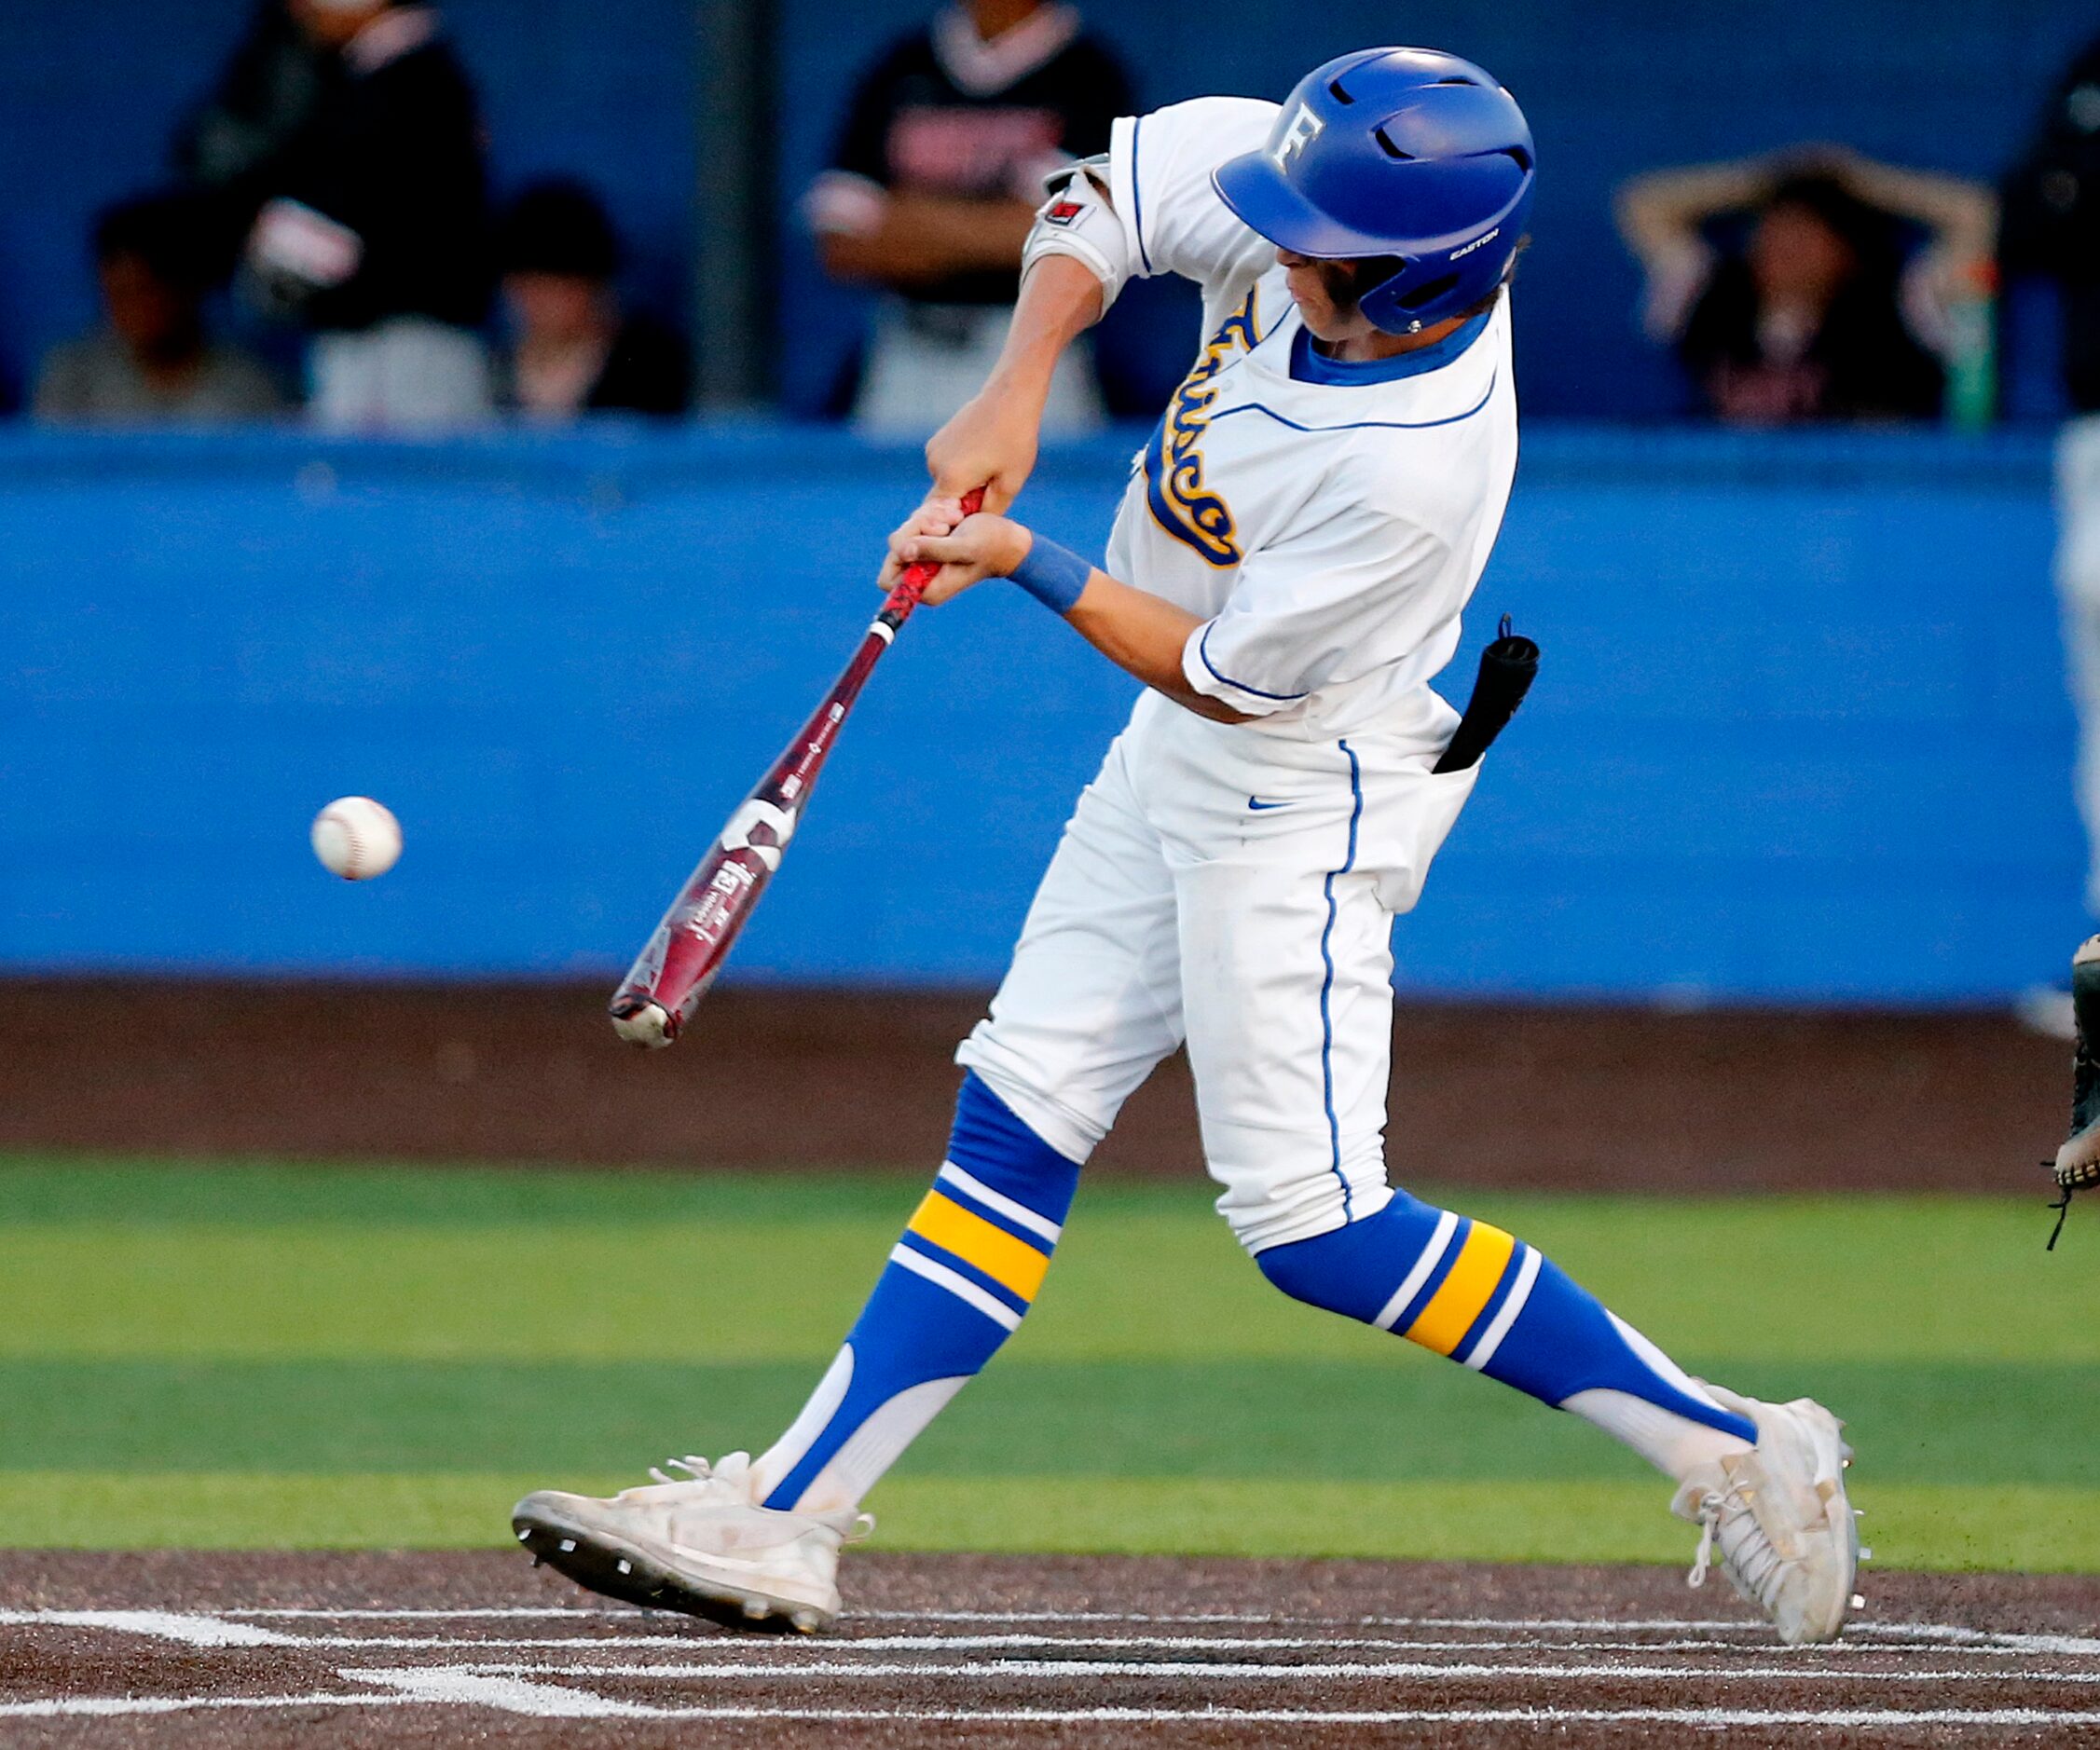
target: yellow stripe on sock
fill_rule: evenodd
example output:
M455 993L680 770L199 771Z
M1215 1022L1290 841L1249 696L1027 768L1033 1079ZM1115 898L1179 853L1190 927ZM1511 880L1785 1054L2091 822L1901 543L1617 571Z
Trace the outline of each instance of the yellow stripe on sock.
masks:
M1509 1233L1475 1220L1453 1266L1423 1309L1404 1334L1411 1340L1447 1357L1453 1352L1492 1296L1513 1253L1516 1242Z
M1032 1302L1047 1273L1049 1257L936 1191L929 1192L908 1224L912 1232L954 1254L1028 1302Z

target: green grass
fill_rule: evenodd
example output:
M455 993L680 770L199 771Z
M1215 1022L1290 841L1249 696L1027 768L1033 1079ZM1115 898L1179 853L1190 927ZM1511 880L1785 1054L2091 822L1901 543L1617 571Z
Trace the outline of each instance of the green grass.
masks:
M182 1167L0 1160L0 1468L14 1543L118 1546L450 1545L501 1542L509 1501L529 1485L618 1486L669 1453L762 1445L789 1419L857 1308L924 1180L806 1176L714 1178L447 1169ZM1657 1478L1592 1430L1407 1345L1285 1301L1245 1262L1195 1183L1085 1190L1038 1307L998 1361L927 1433L874 1498L886 1547L1675 1560L1689 1547ZM1632 1199L1498 1195L1454 1199L1534 1239L1693 1368L1764 1396L1813 1392L1846 1415L1861 1456L1854 1489L1884 1563L2100 1571L2100 1254L2077 1243L2046 1257L2033 1203L1941 1198Z
M1315 1478L1290 1483L1170 1476L953 1476L910 1470L885 1481L874 1498L881 1549L943 1551L1380 1557L1402 1559L1687 1563L1693 1535L1662 1511L1653 1481L1459 1481L1359 1483ZM11 1512L36 1534L14 1542L91 1548L473 1548L508 1542L507 1509L521 1494L548 1481L542 1470L137 1475L131 1472L0 1471ZM2089 1492L2072 1489L1903 1484L1871 1491L1873 1542L1880 1564L2073 1573L2100 1568ZM603 1493L635 1480L627 1470L565 1477L571 1485Z

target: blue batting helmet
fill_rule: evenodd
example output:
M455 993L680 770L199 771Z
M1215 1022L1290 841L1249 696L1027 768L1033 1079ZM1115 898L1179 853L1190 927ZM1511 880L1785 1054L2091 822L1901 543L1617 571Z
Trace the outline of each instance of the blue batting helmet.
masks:
M1448 319L1487 296L1503 280L1522 235L1535 179L1532 134L1516 101L1484 69L1435 50L1385 47L1342 55L1308 74L1284 103L1267 145L1220 165L1212 180L1226 204L1255 231L1289 252L1318 259L1400 258L1399 269L1359 294L1364 316L1384 333L1406 334Z

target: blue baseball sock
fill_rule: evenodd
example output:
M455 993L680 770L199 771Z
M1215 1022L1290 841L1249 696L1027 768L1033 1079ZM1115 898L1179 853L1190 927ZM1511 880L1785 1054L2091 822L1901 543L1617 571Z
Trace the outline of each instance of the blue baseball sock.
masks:
M1681 1478L1700 1461L1755 1443L1755 1425L1720 1404L1649 1342L1533 1249L1497 1227L1432 1208L1401 1191L1380 1211L1326 1234L1264 1251L1256 1261L1273 1284L1298 1300L1392 1331L1554 1406L1571 1410L1625 1441L1668 1473Z
M844 1345L794 1424L754 1465L754 1494L764 1505L815 1512L851 1508L1017 1327L1039 1288L1077 1185L1080 1168L1044 1143L972 1073L962 1085L947 1160L911 1221Z

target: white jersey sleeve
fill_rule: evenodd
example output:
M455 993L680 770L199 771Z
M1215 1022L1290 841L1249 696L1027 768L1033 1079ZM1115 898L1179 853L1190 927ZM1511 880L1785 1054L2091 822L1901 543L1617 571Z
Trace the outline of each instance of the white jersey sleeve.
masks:
M1250 717L1267 716L1297 704L1316 691L1357 677L1421 645L1463 605L1464 589L1456 587L1450 548L1428 528L1358 502L1279 546L1255 551L1243 562L1223 610L1190 633L1183 652L1184 675L1192 689Z
M1125 229L1132 272L1139 278L1174 273L1209 289L1274 264L1274 248L1244 225L1225 204L1211 183L1211 172L1226 160L1259 147L1270 134L1279 105L1265 100L1209 96L1174 104L1141 116L1119 118L1112 127L1109 195Z

